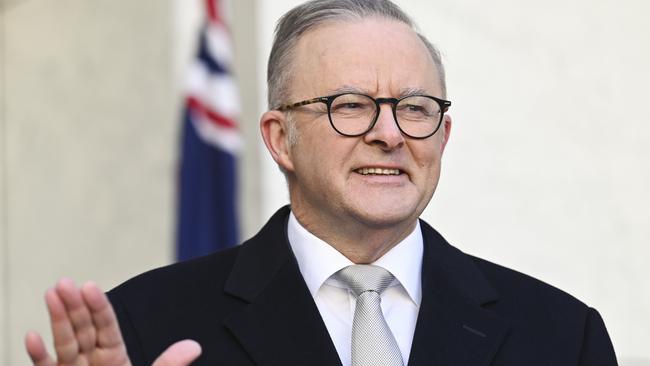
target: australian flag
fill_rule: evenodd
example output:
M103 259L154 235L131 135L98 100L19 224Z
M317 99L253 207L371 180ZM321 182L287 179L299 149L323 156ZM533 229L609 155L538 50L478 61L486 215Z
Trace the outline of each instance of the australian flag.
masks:
M218 0L205 0L207 19L201 31L197 55L191 66L186 87L186 96L183 119L178 201L177 260L184 260L238 244L238 225L236 205L236 156L243 142L237 126L237 120L240 110L237 87L230 71L233 57L229 33L223 21Z

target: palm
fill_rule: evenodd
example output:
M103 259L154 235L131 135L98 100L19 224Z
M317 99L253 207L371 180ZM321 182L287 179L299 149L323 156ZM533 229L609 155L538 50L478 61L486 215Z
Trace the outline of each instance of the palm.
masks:
M50 318L56 356L56 360L49 355L41 338L37 333L31 332L27 334L25 343L29 355L35 366L75 365L112 366L131 366L113 309L104 293L94 283L88 283L79 289L71 280L64 279L59 282L56 287L47 291L46 300ZM189 365L200 353L200 348L195 341L181 341L171 346L154 362L154 366L176 366Z

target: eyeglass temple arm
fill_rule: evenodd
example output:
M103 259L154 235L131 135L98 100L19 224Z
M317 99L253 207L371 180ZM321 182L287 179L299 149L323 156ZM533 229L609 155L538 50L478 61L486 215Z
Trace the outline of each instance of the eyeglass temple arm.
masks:
M444 100L440 100L442 103L442 110L443 114L447 112L451 105L452 104L451 101Z
M295 103L281 106L277 108L277 110L282 111L291 109L306 105L315 103L320 102L327 103L328 98L324 97L319 97L311 99Z

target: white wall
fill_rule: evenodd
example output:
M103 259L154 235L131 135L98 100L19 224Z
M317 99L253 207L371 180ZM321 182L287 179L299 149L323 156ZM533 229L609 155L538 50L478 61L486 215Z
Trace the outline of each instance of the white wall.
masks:
M650 274L646 262L650 255L650 197L646 190L650 183L650 111L644 106L650 77L647 67L650 63L650 25L644 15L650 11L650 3L626 1L565 1L530 2L498 1L483 9L480 2L469 2L462 5L443 5L422 23L424 31L434 39L439 34L450 34L439 42L447 57L451 98L458 101L453 112L457 122L447 159L446 174L437 197L425 216L441 228L450 239L468 251L516 268L563 288L602 312L621 357L650 357L647 347L650 335L650 287L646 282ZM414 14L426 13L426 6L415 4L409 7Z
M442 178L436 194L423 216L460 249L527 273L563 289L598 309L605 319L622 365L650 365L650 353L646 347L650 338L650 271L646 263L650 257L650 194L650 111L646 102L650 80L649 3L644 1L586 0L573 1L553 0L542 2L509 0L483 1L457 1L403 0L397 1L420 25L422 32L441 48L447 68L449 97L453 102L450 113L455 121L444 160ZM261 53L258 66L261 74L270 48L272 26L280 15L301 1L259 2ZM268 215L288 200L284 182L271 160L264 156L264 215Z

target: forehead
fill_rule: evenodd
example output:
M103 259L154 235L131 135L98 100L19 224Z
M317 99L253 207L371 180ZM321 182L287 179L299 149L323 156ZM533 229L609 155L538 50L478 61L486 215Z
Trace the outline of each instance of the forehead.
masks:
M354 21L336 21L327 23L305 33L297 43L293 59L291 93L296 98L309 98L333 93L341 89L355 89L377 96L398 96L405 90L421 90L435 96L441 96L440 83L435 65L425 45L410 27L397 21L380 18L368 18Z

